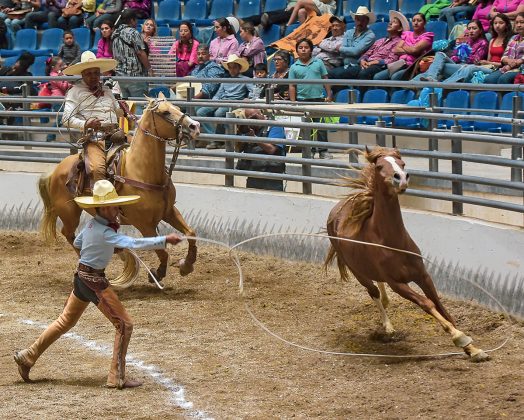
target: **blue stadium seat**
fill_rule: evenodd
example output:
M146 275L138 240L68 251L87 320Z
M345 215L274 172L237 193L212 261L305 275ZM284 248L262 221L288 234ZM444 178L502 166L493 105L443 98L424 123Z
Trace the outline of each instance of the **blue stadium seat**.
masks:
M460 90L449 93L444 101L444 108L463 108L465 109L469 108L470 95L469 91ZM438 128L450 128L454 124L454 120L438 120ZM449 111L444 109L444 113L462 114L466 114L466 111L463 112L459 111Z
M412 18L420 9L420 8L426 4L426 0L403 0L401 5L399 9L408 19Z
M98 43L101 38L101 32L100 30L96 30L94 33L93 47L91 49L92 52L96 54L98 49Z
M178 26L181 21L181 6L179 0L165 0L158 4L158 9L156 17L156 21L157 25L165 25Z
M46 76L45 72L46 68L46 60L50 57L48 56L37 56L36 58L35 56L35 61L32 66L31 66L29 71L31 72L33 76Z
M239 0L238 8L236 15L237 18L244 18L255 15L259 15L261 12L261 0Z
M343 103L347 104L349 99L349 95L350 89L341 89L335 96L335 102L339 103ZM355 101L358 103L360 100L360 92L358 89L354 89L355 95ZM348 117L344 116L341 116L339 122L345 124L347 124L349 121Z
M428 21L426 25L426 31L435 33L434 34L434 40L440 40L447 39L448 35L447 30L448 32L448 27L447 22L434 20L436 21Z
M363 96L362 103L388 103L388 92L384 89L370 89L365 92ZM361 124L373 125L378 118L373 116L369 117L358 117L357 122Z
M421 128L421 122L420 118L408 117L395 117L394 124L395 127L401 127L408 128L417 129ZM420 103L418 99L414 99L407 102L407 106L419 107Z
M169 98L171 94L170 90L168 87L164 86L158 86L160 87L151 88L148 93L148 96L152 98L157 98L159 94L159 93L163 93L166 98Z
M287 1L285 0L265 0L264 12L268 12L273 11L282 10L286 9L287 5Z
M383 38L387 36L387 28L388 22L378 21L368 26L373 31L375 35L377 40L381 38Z
M290 34L300 26L300 24L298 23L293 23L295 24L287 25L285 28L284 37L289 35Z
M31 51L35 56L47 56L51 54L56 55L58 52L63 41L63 35L64 31L59 28L50 28L42 31L41 40L38 49Z
M85 27L80 27L72 29L73 35L74 33L75 40L79 45L82 51L86 51L90 49L91 47L91 32L89 28Z
M517 94L514 92L509 92L504 94L501 101L500 110L513 110L513 98ZM493 130L489 129L488 131L495 132L511 132L512 128L511 124L501 124L499 130ZM502 113L497 116L499 117L506 118L511 118L511 114ZM518 93L521 97L522 103L521 110L524 110L524 93Z
M471 108L475 109L498 110L498 94L493 91L482 91L480 92L476 92L473 100ZM479 121L473 121L473 129L476 131L484 131L495 130L501 127L499 123ZM488 116L495 116L495 113L483 113L479 115Z
M364 6L371 10L370 4L370 0L348 0L345 2L345 6L343 10L343 14L346 18L346 21L352 21L351 14L351 12L355 13L359 6Z
M13 56L7 57L3 60L2 65L2 66L9 67L13 66L18 59L20 57L17 55L18 56Z
M281 38L280 35L280 25L272 24L267 30L265 29L260 30L259 33L260 38L262 39L266 48L271 44L275 42Z
M413 90L401 89L399 90L395 90L392 94L389 103L398 104L406 104L410 101L414 99L415 94ZM366 124L371 125L375 124L379 117L373 116L367 116L366 119ZM384 117L383 119L385 120L387 125L391 125L392 121L392 117Z
M37 44L37 31L34 29L21 29L16 32L13 47L12 49L1 49L0 54L2 57L19 56L22 51L32 51L36 50Z
M157 29L157 36L162 37L168 37L172 36L172 32L170 27L166 25L164 26L158 26Z
M377 17L377 21L382 21L389 22L389 10L398 10L398 0L375 0L374 4L373 11Z
M221 17L230 16L234 15L234 2L231 0L212 0L211 2L210 11L208 17L211 21L217 19Z
M188 20L194 23L198 24L201 22L207 21L207 4L205 0L187 0L185 4L184 10L182 14L182 20Z

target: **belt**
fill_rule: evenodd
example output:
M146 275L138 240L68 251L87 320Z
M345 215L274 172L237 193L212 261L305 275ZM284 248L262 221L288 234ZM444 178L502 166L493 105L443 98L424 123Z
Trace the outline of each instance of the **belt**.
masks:
M78 270L89 273L93 273L102 274L104 275L104 269L95 269L91 267L81 263L79 263L78 268Z

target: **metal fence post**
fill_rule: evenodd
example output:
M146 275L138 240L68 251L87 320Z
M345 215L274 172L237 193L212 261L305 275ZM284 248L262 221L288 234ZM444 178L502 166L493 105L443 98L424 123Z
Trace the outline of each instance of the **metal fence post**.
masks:
M376 135L376 144L381 147L386 147L386 135L383 133L379 133L377 134ZM379 117L375 124L377 126L375 127L385 128L386 126L386 121L385 121L380 117Z
M187 102L191 102L194 96L195 92L195 88L191 86L187 88ZM195 140L191 138L188 142L187 144L187 148L191 150L195 150ZM188 106L186 110L188 116L194 116L194 107L192 106Z
M350 145L353 144L358 144L358 133L350 130L348 140ZM348 93L348 104L352 104L356 103L356 92L354 89L350 89ZM348 154L350 164L351 163L358 163L358 156L352 152ZM351 126L356 123L357 119L354 115L348 117L348 121Z
M300 131L302 131L302 136L304 141L311 141L311 128L304 128ZM302 182L302 189L304 194L312 194L312 184L309 182ZM302 147L302 157L306 159L311 159L312 155L310 146L305 146L307 147ZM305 162L302 166L302 176L311 176L311 165ZM302 122L309 122L307 117L302 117Z
M30 83L32 82L26 82L22 84L22 95L25 99L26 98L30 95ZM30 126L30 120L27 116L22 118L23 124L25 126ZM30 111L30 105L28 102L24 102L22 105L23 110L26 111ZM30 140L28 131L24 131L23 134L23 140L26 141ZM25 146L24 149L29 150L33 148L29 146Z
M265 96L265 103L268 104L272 104L274 101L274 88L270 87L266 87Z
M434 110L438 105L438 97L436 93L432 92L429 96L429 101L432 112L436 112ZM428 141L428 149L431 151L438 151L439 146L438 139L434 138L430 138ZM437 158L429 158L429 171L438 172L439 163ZM428 130L432 133L438 126L438 120L434 119L429 119L429 123Z
M522 107L522 97L517 94L512 98L512 118L515 119L519 118L519 114L518 114ZM511 160L522 160L523 156L523 150L522 146L511 146ZM511 181L522 182L523 179L522 174L522 170L518 168L511 168ZM521 134L521 126L514 121L512 123L512 137L519 137Z
M457 175L462 175L463 169L462 160L458 159L452 159L452 174ZM462 143L460 139L453 138L451 141L451 150L453 154L462 154ZM463 196L463 186L461 181L452 181L452 194ZM452 215L463 215L463 203L459 202L453 201L452 206ZM461 125L454 125L450 128L452 133L461 133Z
M230 136L228 137L232 139L235 133L235 129L236 125L228 123L225 128L225 134ZM225 169L234 169L234 158L226 156L225 161ZM234 175L225 175L225 186L230 187L234 187ZM229 153L234 152L234 142L231 140L227 140L225 143L225 151ZM231 112L226 112L226 118L235 118L235 114Z

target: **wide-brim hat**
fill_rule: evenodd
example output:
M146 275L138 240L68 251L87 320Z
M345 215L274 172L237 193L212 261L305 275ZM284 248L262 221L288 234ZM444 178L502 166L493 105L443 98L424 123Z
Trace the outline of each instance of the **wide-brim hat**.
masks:
M330 23L333 23L333 21L337 21L341 23L345 24L345 20L343 16L340 16L332 15L329 20Z
M228 70L228 64L233 63L239 64L241 66L240 73L243 73L249 69L249 64L247 60L241 57L240 57L236 54L232 54L230 55L229 55L227 60L222 62L223 67L227 70Z
M350 14L353 20L354 20L355 16L367 16L369 20L368 24L372 24L376 22L376 15L372 12L365 6L359 6L356 12L350 12Z
M197 82L180 82L176 84L174 89L176 94L175 98L183 100L187 99L187 89L191 87L193 87L195 91L194 93L195 95L201 92L202 86L202 84Z
M99 68L101 73L107 72L115 69L117 65L117 61L113 59L98 59L92 51L84 51L81 56L81 61L64 69L63 73L67 75L80 75L85 70L91 68Z
M119 196L114 187L108 180L98 180L93 187L93 196L83 196L74 198L74 201L82 208L90 208L114 206L121 206L133 204L139 201L141 197L139 195Z
M233 28L236 34L238 32L240 28L240 24L239 20L235 17L234 16L225 17L227 18L225 19L228 20L230 24Z
M389 13L389 19L391 22L393 18L398 18L401 23L403 31L409 31L410 29L409 21L408 20L403 14L399 12L394 10L390 10Z

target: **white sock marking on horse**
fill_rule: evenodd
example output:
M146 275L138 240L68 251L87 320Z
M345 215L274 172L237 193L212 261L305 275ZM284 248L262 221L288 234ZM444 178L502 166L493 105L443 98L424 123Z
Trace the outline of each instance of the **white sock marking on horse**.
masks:
M391 164L393 168L396 173L399 173L399 175L403 175L405 177L406 175L403 169L398 165L393 157L389 156L386 156L388 157L383 158Z
M193 403L185 399L185 390L181 385L175 384L171 378L164 376L159 368L153 365L149 365L142 361L128 354L126 358L126 365L134 367L147 373L154 381L170 391L172 395L170 399L175 405L187 411L186 415L190 417L205 419L213 419L205 413L201 411L192 411ZM89 340L80 335L73 332L68 332L63 335L63 337L71 339L79 343L90 350L97 352L110 357L112 356L112 347L100 344L93 340ZM34 326L38 328L45 329L48 325L31 320L24 319L19 321L24 324Z

